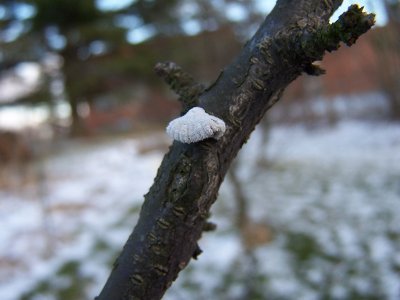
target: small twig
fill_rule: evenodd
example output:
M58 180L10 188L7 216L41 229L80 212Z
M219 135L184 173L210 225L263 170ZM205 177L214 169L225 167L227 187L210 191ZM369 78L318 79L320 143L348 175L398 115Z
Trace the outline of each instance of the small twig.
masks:
M165 81L171 88L174 91L180 96L178 100L182 102L183 108L183 113L184 113L194 106L197 106L197 102L199 97L205 90L205 86L201 84L196 82L192 76L186 72L174 62L164 62L160 63L157 63L154 69L155 69L156 74L163 78Z

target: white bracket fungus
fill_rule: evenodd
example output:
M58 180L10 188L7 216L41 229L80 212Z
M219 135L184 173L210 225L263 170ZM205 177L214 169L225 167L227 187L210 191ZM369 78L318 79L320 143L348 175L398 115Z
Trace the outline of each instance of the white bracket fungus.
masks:
M166 129L167 134L172 138L183 143L193 143L209 138L213 138L218 139L224 134L226 127L224 121L205 112L203 108L195 107L191 109L184 115L171 121L168 125Z

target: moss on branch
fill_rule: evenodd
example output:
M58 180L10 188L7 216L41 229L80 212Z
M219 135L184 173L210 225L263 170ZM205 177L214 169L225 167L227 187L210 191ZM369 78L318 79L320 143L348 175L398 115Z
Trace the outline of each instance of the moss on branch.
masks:
M363 11L363 7L359 7L358 5L351 5L346 12L341 15L336 22L323 27L307 38L303 39L302 46L303 51L311 58L316 60L321 58L321 52L328 51L330 52L336 50L340 47L340 43L343 42L347 45L350 46L355 43L358 38L359 37L370 29L375 23L375 14L367 14Z

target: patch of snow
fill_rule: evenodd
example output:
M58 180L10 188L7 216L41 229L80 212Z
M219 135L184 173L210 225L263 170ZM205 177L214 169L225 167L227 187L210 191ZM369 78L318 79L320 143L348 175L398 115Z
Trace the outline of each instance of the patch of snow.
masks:
M96 263L90 258L96 239L100 237L116 249L121 249L135 223L135 217L131 217L128 226L124 227L115 226L123 220L130 209L141 205L144 193L148 190L162 157L158 152L143 156L137 154L135 141L127 140L112 143L85 147L74 145L63 151L62 155L51 157L42 163L45 176L40 183L41 187L34 193L21 193L21 191L5 191L0 201L0 226L5 229L0 232L0 259L16 261L24 267L14 267L13 276L0 276L0 298L9 300L18 299L20 294L30 289L41 279L50 277L65 261L76 260L83 261L82 270L95 269L94 265L102 265L97 259ZM109 274L103 260L103 267L96 268L105 270L99 274ZM98 276L104 281L106 276Z

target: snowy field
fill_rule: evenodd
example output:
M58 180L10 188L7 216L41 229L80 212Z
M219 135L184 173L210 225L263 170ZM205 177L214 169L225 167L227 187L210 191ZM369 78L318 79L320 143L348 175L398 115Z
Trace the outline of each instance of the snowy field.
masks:
M222 186L219 199L213 208L212 221L218 224L217 231L206 233L200 243L203 253L196 261L192 261L165 296L166 300L195 299L387 299L400 299L400 125L377 123L343 122L334 127L308 131L301 127L277 127L272 129L267 146L261 144L260 132L255 132L239 156L238 176L248 201L250 215L255 222L267 224L273 234L271 239L246 252L234 223L236 209L232 183L228 178ZM0 195L0 300L77 300L92 299L99 292L107 277L112 263L135 224L143 197L151 184L162 157L161 151L139 153L144 139L120 139L98 143L77 143L69 146L36 165L38 177L16 189L3 189ZM261 163L254 158L264 157L267 162Z

